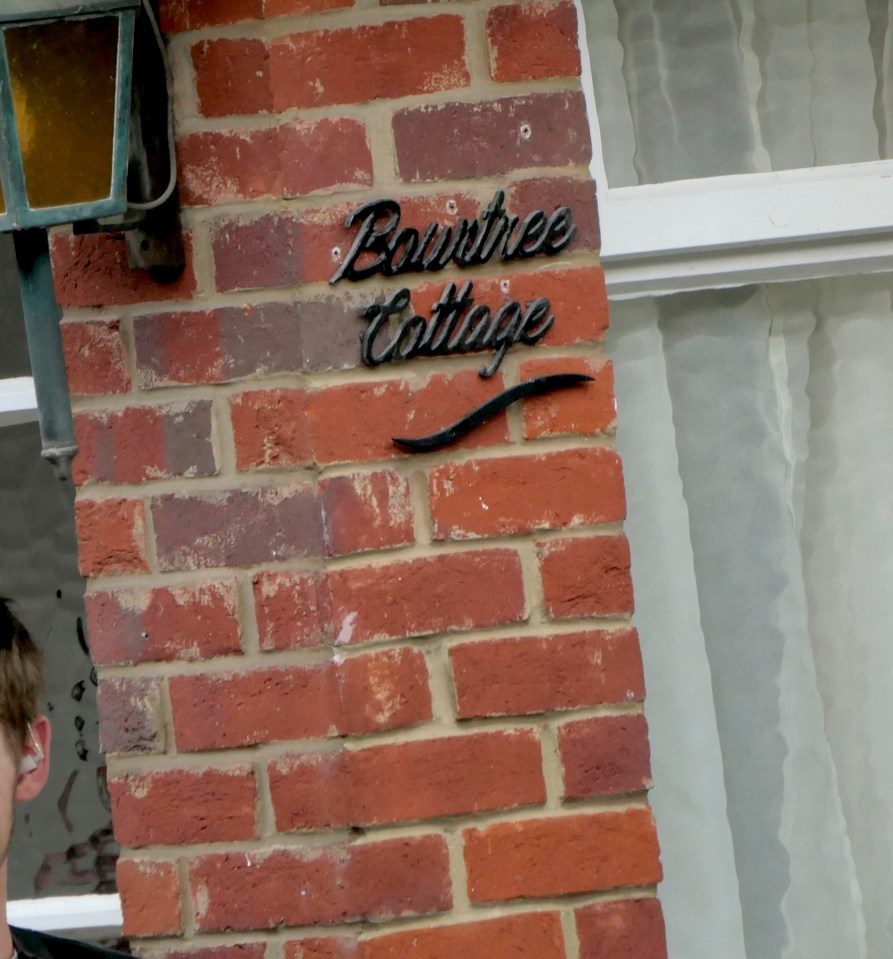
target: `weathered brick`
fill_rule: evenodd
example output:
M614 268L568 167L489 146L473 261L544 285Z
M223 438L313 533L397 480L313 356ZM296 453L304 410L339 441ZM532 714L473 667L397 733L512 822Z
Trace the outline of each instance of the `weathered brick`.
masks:
M129 268L123 237L119 234L95 234L76 236L72 234L56 233L51 239L53 269L57 302L64 308L77 307L104 307L129 304L189 300L195 291L196 284L192 263L192 243L188 233L183 236L187 266L178 279L167 283L156 282L147 271Z
M118 892L121 898L124 917L123 934L129 937L146 937L181 934L183 926L180 904L181 886L176 864L169 862L129 859L122 858L117 861L116 871Z
M213 582L194 586L122 589L87 593L86 600L91 655L95 663L102 665L171 660L206 660L240 651L240 632L234 582Z
M364 125L357 120L324 118L314 121L299 121L272 128L198 132L182 137L177 145L182 171L181 194L185 205L217 204L242 199L287 198L340 189L358 189L372 184L372 160Z
M464 832L466 866L468 873L469 895L473 903L513 899L559 896L656 883L661 879L658 845L650 809L631 808L622 812L609 812L502 823L481 829L469 829Z
M588 164L591 154L589 129L582 94L575 93L543 93L484 102L465 103L461 102L408 108L397 112L393 119L399 174L404 181L427 181L441 179L489 177L530 167L563 167Z
M576 920L580 949L580 959L667 959L665 928L660 902L655 898L596 903L576 910Z
M536 638L484 640L453 647L450 651L460 718L524 714L640 700L644 697L644 680L637 636L633 629L616 631L593 631Z
M410 485L407 479L394 471L385 470L371 473L360 473L326 479L320 483L326 530L327 551L330 556L406 545L414 542L414 527Z
M507 188L507 207L516 215L523 218L531 212L540 209L550 213L560 206L570 207L578 233L567 248L567 253L579 250L597 251L600 247L600 235L595 184L589 179L572 179L567 177L553 176L549 177L529 177L514 182Z
M320 503L315 486L292 485L288 487L199 494L167 494L151 500L159 567L164 570L243 566L323 555L325 547Z
M75 514L81 575L87 576L148 571L149 565L146 550L145 504L141 500L114 498L93 500L79 499L75 505Z
M187 751L221 749L271 742L364 733L397 728L425 721L431 717L431 703L427 672L422 654L415 650L400 649L311 666L273 668L226 673L173 676L169 682L175 734L178 748Z
M435 539L461 539L526 532L537 529L556 529L621 521L625 515L625 498L620 460L615 452L602 448L585 448L536 456L520 456L445 464L430 471L428 485Z
M101 679L97 691L101 747L106 754L127 753L150 753L163 751L166 743L165 722L162 711L161 680L150 677L117 677Z
M550 616L557 618L618 615L631 612L633 607L633 595L628 541L622 536L597 536L599 537L556 540L539 545L539 560L544 592L545 607Z
M147 949L141 949L141 955L146 959L264 959L267 945L264 941L229 945L212 946L195 949L173 949L155 950L151 948Z
M69 388L72 395L117 394L129 391L131 387L131 378L127 368L126 354L118 320L106 321L65 322L60 326L65 353Z
M205 116L221 116L270 112L273 107L269 68L269 51L265 41L251 38L205 40L193 46L192 57L195 71L199 110Z
M448 554L376 566L334 570L329 573L333 619L337 645L353 644L385 639L397 639L518 622L527 616L519 557L513 550L499 549Z
M272 390L246 392L233 396L230 401L230 412L233 429L237 468L244 471L265 468L286 468L309 465L313 459L307 414L309 395L305 390L276 389Z
M269 765L270 787L277 828L280 832L417 820L544 803L546 797L540 744L534 731L518 730L371 747L355 751L287 756Z
M524 415L525 435L527 439L574 434L597 435L610 432L616 424L613 369L610 361L594 362L581 357L565 357L552 359L532 360L521 365L520 376L522 380L562 373L579 373L593 377L594 382L570 389L524 400Z
M577 76L580 72L580 57L577 42L577 23L573 3L565 1L554 5L545 3L519 3L496 6L490 9L487 19L487 33L490 50L490 72L492 79L501 82L513 82L563 76Z
M114 778L109 781L109 790L115 817L115 837L123 846L136 847L161 844L180 845L252 839L257 836L256 813L257 792L255 777L251 767L241 766L223 770L174 770Z
M448 853L442 836L423 836L364 844L356 844L320 851L279 850L252 854L238 853L200 856L190 862L189 873L195 907L196 928L201 932L274 928L278 926L325 925L364 920L377 920L441 912L451 907Z
M293 14L314 13L353 6L354 0L164 0L160 5L161 26L165 33L200 29L204 27L231 24L252 20L258 20Z
M196 401L156 407L131 407L121 410L80 413L75 420L80 451L74 462L74 479L80 485L91 481L109 483L139 483L147 480L188 476L207 476L215 474L217 470L211 439L211 405L209 401Z
M285 952L286 959L361 959L361 945L358 936L325 936L321 937L311 937L286 943Z
M644 715L635 714L582 720L565 724L559 730L559 745L564 771L564 797L570 799L618 793L638 792L648 788L651 781L647 726Z
M442 15L350 28L308 31L274 39L269 48L269 69L274 108L279 111L291 108L308 108L433 92L466 86L470 79L465 60L465 38L462 18L455 16ZM382 55L382 51L399 51L399 55Z
M301 319L298 309L291 303L270 303L257 306L228 307L206 312L165 313L137 318L134 322L137 375L140 386L147 388L179 384L218 383L246 378L298 372L302 369L300 329Z
M268 650L318 646L330 642L334 637L331 603L328 582L323 573L274 573L256 574L253 579L254 599L261 649Z
M315 458L321 464L340 462L364 462L407 455L393 443L393 437L417 437L434 433L505 389L500 375L486 381L471 370L452 375L434 374L420 385L405 379L334 386L319 391L312 396L307 407ZM464 438L453 448L474 448L505 442L508 438L507 422L504 412Z
M559 959L565 959L564 941L559 912L541 912L537 913L520 913L488 920L387 934L366 940L362 944L360 959Z

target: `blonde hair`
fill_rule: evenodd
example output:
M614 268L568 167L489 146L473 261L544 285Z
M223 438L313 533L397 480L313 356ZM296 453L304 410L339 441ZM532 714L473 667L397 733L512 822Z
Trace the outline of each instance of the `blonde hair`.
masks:
M0 598L0 726L14 755L20 756L28 733L28 725L37 717L39 700L43 686L43 657L25 627L11 611L8 600Z

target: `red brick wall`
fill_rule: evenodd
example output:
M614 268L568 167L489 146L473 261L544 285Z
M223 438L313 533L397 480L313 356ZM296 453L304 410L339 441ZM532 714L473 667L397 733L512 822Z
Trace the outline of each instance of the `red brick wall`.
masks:
M188 269L169 287L127 270L119 238L55 236L54 255L80 438L77 515L93 654L101 675L101 713L116 831L125 851L118 870L127 931L142 952L213 955L217 959L484 959L660 959L664 954L660 911L653 894L661 869L645 792L649 775L641 665L634 631L621 471L612 441L614 414L611 377L601 344L607 318L572 4L345 0L168 0L163 16L174 68ZM396 197L414 224L475 214L503 186L513 213L570 204L580 236L560 257L508 264L494 261L463 275L488 302L549 296L557 321L543 344L513 350L491 381L478 377L479 357L430 358L369 369L359 363L360 307L402 282L327 285L352 237L342 225L347 212L369 198ZM594 385L515 406L450 450L414 457L398 452L390 437L432 431L522 378L567 370L595 373ZM413 282L413 303L423 311L454 272Z

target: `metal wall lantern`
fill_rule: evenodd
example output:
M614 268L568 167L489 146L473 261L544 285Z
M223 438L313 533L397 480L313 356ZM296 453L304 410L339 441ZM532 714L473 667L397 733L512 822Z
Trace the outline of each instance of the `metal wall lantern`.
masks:
M135 19L140 0L0 0L0 185L0 231L42 227L124 213L126 206L126 183Z
M135 117L134 60L138 9L143 8L164 58L163 43L149 0L0 0L0 232L13 231L44 457L51 461L61 477L68 478L71 458L77 452L50 261L47 227L89 221L93 228L111 218L120 224L128 210L152 211L168 201L174 191L175 176L170 119L166 138L171 150L169 187L155 202L129 203L127 191L134 160L130 134Z

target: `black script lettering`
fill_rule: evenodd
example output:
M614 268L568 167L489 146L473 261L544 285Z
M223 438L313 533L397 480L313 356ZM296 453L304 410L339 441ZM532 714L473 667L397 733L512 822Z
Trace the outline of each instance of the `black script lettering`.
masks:
M553 325L555 318L550 312L551 305L549 300L545 298L538 298L528 303L519 332L519 341L527 345L534 345L542 339Z
M543 211L537 210L528 215L522 223L517 239L512 245L507 243L504 259L528 258L534 256L541 251L548 233L547 228L547 218Z
M349 252L336 272L329 282L333 285L343 278L353 281L361 280L383 271L391 256L391 251L387 243L387 237L399 224L401 212L399 204L390 200L380 200L365 204L350 213L345 221L345 226L349 228L362 219L357 236ZM374 259L362 266L357 266L357 260L364 254L375 254ZM376 223L387 216L387 221L383 227L376 229Z
M491 320L490 309L485 305L479 304L472 307L466 315L449 346L451 352L470 352L480 348L489 328Z
M377 356L373 353L376 338L383 328L387 328L390 317L401 313L410 305L410 294L408 289L402 289L383 305L375 304L368 307L363 311L362 316L371 322L369 326L360 337L361 343L361 358L365 365L376 366L392 360L401 334L400 332Z
M444 289L439 299L432 309L432 318L425 336L419 344L418 354L431 355L443 354L445 345L451 337L461 315L474 302L471 296L472 282L465 282L457 294L455 283L449 283Z
M384 267L383 272L388 276L409 270L419 247L419 232L413 228L407 227L398 231L389 247L389 253L388 260ZM405 247L402 254L396 262L394 258L401 245Z
M572 213L568 207L558 207L549 218L546 228L545 241L542 246L542 251L547 255L554 255L565 249L573 239L576 234L576 226L573 221Z

